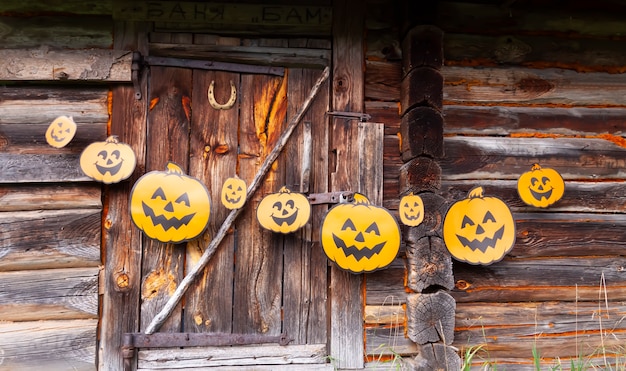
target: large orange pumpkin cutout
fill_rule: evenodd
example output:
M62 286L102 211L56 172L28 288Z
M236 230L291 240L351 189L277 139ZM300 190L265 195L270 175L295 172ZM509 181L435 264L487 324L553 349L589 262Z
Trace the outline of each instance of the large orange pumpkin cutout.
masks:
M443 227L443 236L446 247L455 259L472 264L478 264L487 265L499 261L513 248L515 241L515 224L512 213L506 204L500 199L496 197L484 197L482 187L476 187L468 193L468 198L455 202L449 209L445 217Z
M401 222L406 225L411 227L417 226L422 223L424 216L424 204L422 199L419 195L415 195L412 193L408 194L410 195L406 195L401 198L399 206L399 214Z
M384 268L393 262L399 251L401 238L400 229L396 220L387 209L371 204L366 196L356 193L353 202L339 204L332 207L323 219L321 230L321 241L324 252L329 259L337 264L340 268L355 274L373 271Z
M131 217L135 225L149 237L164 242L178 243L191 240L199 236L207 227L210 214L210 196L204 184L195 178L185 175L180 167L169 161L165 171L152 171L139 178L131 190L130 201L130 209Z
M237 209L241 208L244 204L246 200L247 192L247 186L244 180L237 177L230 177L232 178L227 178L222 187L221 194L221 201L224 206L228 209Z
M103 142L96 142L92 143L84 149L80 157L80 165L81 169L86 175L95 180L107 184L116 183L128 178L134 171L136 164L136 157L131 147L124 143L119 142L117 136L110 136Z
M263 228L276 232L287 234L297 230L308 222L311 214L311 207L309 201L303 194L297 193L293 193L285 187L282 187L278 193L270 194L264 197L259 204L256 211L258 221Z
M47 143L51 146L57 148L61 148L67 145L73 138L77 130L77 126L72 117L62 116L58 116L48 127L45 136Z
M519 177L517 185L518 193L523 202L529 205L542 208L548 207L561 199L564 193L565 186L563 178L556 170L548 168L542 168L538 164L534 164L530 171L524 173Z

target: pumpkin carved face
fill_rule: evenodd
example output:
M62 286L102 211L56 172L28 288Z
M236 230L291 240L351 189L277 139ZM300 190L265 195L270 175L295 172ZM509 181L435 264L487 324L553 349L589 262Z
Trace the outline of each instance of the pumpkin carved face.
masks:
M222 187L221 194L221 200L223 205L228 209L236 209L241 208L244 204L246 200L247 192L247 187L245 181L237 177L233 177L226 179Z
M282 187L278 193L270 194L264 197L259 204L256 211L257 219L262 227L272 231L287 234L295 231L308 222L311 214L311 207L307 197L299 193L292 193L286 187Z
M402 223L408 226L417 226L422 223L424 216L424 205L423 201L419 195L415 195L411 192L410 194L402 197L400 201L399 209L399 213L400 219Z
M131 217L135 225L149 237L164 242L178 243L191 240L199 236L207 228L210 212L210 196L204 184L195 178L185 175L179 166L171 162L167 166L165 171L152 171L139 178L131 190L130 201L130 209Z
M387 209L371 204L365 196L360 194L354 194L354 202L335 205L330 209L324 218L321 229L321 241L324 252L329 259L337 264L340 268L356 274L381 269L389 265L397 256L400 246L400 230L398 224L393 216Z
M64 116L60 116L53 121L49 126L47 130L45 135L47 143L51 146L57 148L61 148L67 145L73 138L77 130L77 126L71 117Z
M108 184L115 183L128 178L134 170L136 165L136 157L131 147L124 143L120 143L116 136L110 136L103 142L95 142L86 147L80 157L80 165L81 169L86 175L95 180Z
M484 197L482 187L477 187L469 191L468 198L455 202L449 209L445 217L443 227L443 235L446 246L453 257L458 260L472 264L480 264L487 265L499 261L513 248L515 240L515 223L511 211L503 201L496 197Z
M560 200L564 193L565 184L562 177L556 170L548 168L541 168L538 164L534 164L530 171L523 173L518 180L517 187L519 195L523 202L532 206L544 208L549 206Z

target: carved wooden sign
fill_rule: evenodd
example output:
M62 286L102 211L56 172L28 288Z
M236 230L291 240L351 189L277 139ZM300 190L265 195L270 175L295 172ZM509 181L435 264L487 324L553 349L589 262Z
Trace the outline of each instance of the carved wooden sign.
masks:
M181 1L158 1L130 2L115 0L113 6L113 18L121 20L148 21L172 23L189 23L219 26L221 30L246 30L252 25L256 31L265 27L273 28L280 27L300 30L318 34L329 34L332 21L332 11L330 6L317 6L313 5L305 6L258 4L241 4Z

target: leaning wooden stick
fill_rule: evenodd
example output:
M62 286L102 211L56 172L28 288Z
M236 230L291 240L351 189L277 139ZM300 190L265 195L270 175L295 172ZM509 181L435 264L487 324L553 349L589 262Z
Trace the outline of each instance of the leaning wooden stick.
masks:
M173 294L162 309L153 319L146 329L145 334L151 334L158 330L174 309L192 283L205 267L221 242L226 235L232 224L244 207L231 211L210 243L197 263L181 282ZM301 107L279 138L277 143L263 163L249 186L247 190L248 195L252 195L259 186L265 175L279 155L296 127L316 96L322 84L328 79L330 72L329 67L326 67L312 89Z

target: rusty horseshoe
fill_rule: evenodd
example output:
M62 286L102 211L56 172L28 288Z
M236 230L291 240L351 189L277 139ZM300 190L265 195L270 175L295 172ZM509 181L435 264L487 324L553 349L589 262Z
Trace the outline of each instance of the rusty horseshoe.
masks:
M213 79L208 89L208 99L211 106L215 109L220 110L224 110L232 108L236 100L237 94L236 88L232 80L230 80L231 93L229 99L226 103L222 104L218 103L215 99L214 94L214 88L215 82Z

